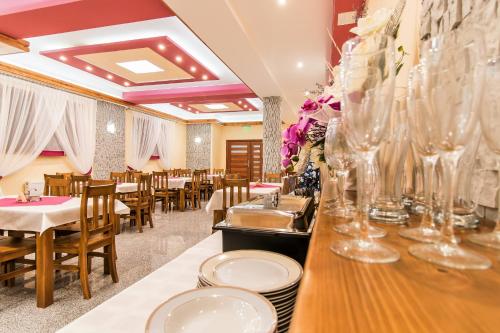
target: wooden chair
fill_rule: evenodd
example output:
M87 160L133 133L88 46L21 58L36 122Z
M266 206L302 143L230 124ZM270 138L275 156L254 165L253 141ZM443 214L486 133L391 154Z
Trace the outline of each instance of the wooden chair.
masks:
M142 215L144 215L144 219L148 218L147 219L151 228L153 228L152 212L151 205L153 197L151 189L152 175L142 174L138 177L137 186L138 189L136 197L127 198L123 199L123 203L129 207L131 211L129 215L127 216L130 220L130 224L132 225L132 220L134 220L136 224L137 231L143 233L142 226ZM135 215L131 214L135 212Z
M68 179L72 178L70 177L73 176L73 172L63 173L61 173L57 172L56 175L61 176L63 176L63 178Z
M127 182L127 173L125 172L111 172L110 175L110 179L116 182L117 183L123 183Z
M26 256L36 252L36 242L34 238L23 238L0 236L0 282L6 281L5 284L10 286L14 286L15 277L36 269L35 260L30 260L23 258ZM16 263L21 263L22 265L16 268Z
M289 194L295 191L296 187L298 183L298 176L296 175L290 175L283 178L283 186L282 193L285 194Z
M91 296L88 276L89 272L89 259L92 257L99 257L104 258L104 270L105 274L111 274L114 283L118 283L118 277L116 266L114 228L114 205L116 184L109 185L85 186L81 199L80 218L80 233L55 239L54 244L54 252L62 256L54 260L54 269L59 270L66 270L79 272L80 281L84 298L89 300ZM77 264L62 264L66 261L75 257L79 257ZM87 211L89 203L92 203L92 212ZM94 252L102 247L104 252ZM98 209L100 205L102 209Z
M218 190L223 188L222 179L222 177L220 176L214 176L212 181L213 183L213 192L217 191Z
M191 169L181 169L178 176L183 177L192 177L193 173Z
M223 176L225 172L225 170L223 169L218 169L214 168L212 174L214 175L218 175Z
M240 178L239 174L225 174L224 178L227 179L238 179Z
M213 221L213 225L217 224L226 218L227 210L228 208L233 206L244 201L250 201L250 183L248 179L231 179L223 178L222 181L222 190L223 194L222 203L222 210L214 210ZM245 199L243 199L243 188L246 188ZM229 207L228 204L228 190L229 192ZM236 199L235 196L235 188L236 190Z
M140 177L143 173L140 171L134 170L132 171L127 171L126 174L127 174L126 181L130 183L134 183L138 181Z
M51 178L62 179L65 177L62 175L57 175L59 174L54 175L48 174L44 174L44 190L43 192L45 196L46 194L44 193L48 193L48 179Z
M179 177L182 169L176 169L178 168L174 169L173 170L173 177Z
M194 173L199 173L200 175L200 194L203 196L204 200L207 200L211 194L213 188L211 183L208 179L208 174L209 170L205 169L200 169L202 170L195 170Z
M47 196L69 196L70 194L70 179L58 178L49 177L46 181L44 188L44 195Z
M83 194L83 190L85 186L89 185L89 181L91 177L87 175L78 176L74 175L73 174L70 178L70 195L74 197L79 197Z
M169 174L167 171L157 172L153 171L152 175L153 187L154 192L153 195L153 213L155 210L156 202L160 201L162 204L162 211L166 211L167 206L170 208L172 202L177 202L178 192L174 190L169 190L168 185L168 180Z
M265 173L264 176L264 182L275 183L281 183L281 174L279 173Z
M185 193L187 201L191 203L191 208L194 210L196 207L201 208L201 191L200 193L201 185L201 176L202 172L196 172L194 173L193 173L191 185L190 187L185 189Z

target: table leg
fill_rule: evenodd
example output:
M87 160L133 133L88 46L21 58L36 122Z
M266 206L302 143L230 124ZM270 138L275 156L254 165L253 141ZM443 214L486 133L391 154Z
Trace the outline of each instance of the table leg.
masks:
M180 188L182 189L179 189L179 209L180 211L184 211L185 209L185 192L184 188Z
M53 303L54 278L53 263L53 229L48 229L42 233L36 233L36 283L37 307L45 308Z

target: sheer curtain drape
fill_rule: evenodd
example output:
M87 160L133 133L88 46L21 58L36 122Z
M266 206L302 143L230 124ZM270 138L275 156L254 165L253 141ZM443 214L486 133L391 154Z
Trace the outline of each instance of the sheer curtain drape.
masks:
M95 155L96 139L96 119L97 101L84 97L73 95L66 100L64 114L55 134L59 143L67 156L69 160L78 171L83 174L87 174L91 171Z
M132 112L132 124L130 140L130 144L128 145L130 148L127 154L127 165L133 169L138 170L143 168L151 157L157 145L161 130L161 119L136 112Z
M170 169L172 165L171 161L171 157L168 152L169 145L173 143L174 124L169 121L161 121L161 129L158 142L158 150L160 161L161 166L165 169Z
M8 175L24 167L37 158L52 137L62 118L65 108L65 100L69 94L22 80L6 76L0 76L0 178Z

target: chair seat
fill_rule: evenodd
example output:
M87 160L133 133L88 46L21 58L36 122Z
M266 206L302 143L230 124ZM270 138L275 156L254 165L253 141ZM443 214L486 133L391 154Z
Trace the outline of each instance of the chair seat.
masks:
M55 228L53 229L57 232L72 233L79 232L81 231L79 223L72 223L70 224L63 225Z
M75 233L70 235L62 237L56 238L54 241L54 252L59 253L63 252L66 253L78 253L79 250L81 234L79 233ZM99 248L103 246L103 244L110 243L111 241L111 236L107 235L100 234L89 237L88 246L88 250Z
M36 248L36 242L34 238L17 238L4 236L0 236L0 262L3 262L15 259L35 252Z

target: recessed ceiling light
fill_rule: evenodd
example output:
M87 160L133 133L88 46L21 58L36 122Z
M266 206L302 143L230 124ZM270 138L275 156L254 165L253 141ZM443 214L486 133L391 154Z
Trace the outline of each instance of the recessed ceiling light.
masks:
M205 104L205 107L212 110L221 110L229 108L224 104L220 103L216 103L214 104Z
M63 55L62 54L59 58L60 60L65 62L66 60L67 62L67 57Z
M183 104L178 104L178 107L183 107Z
M241 99L240 101L236 102L241 105L242 103Z
M118 65L132 72L137 74L141 74L158 72L162 72L165 71L161 68L146 60L139 60L135 61L131 61L115 63Z
M158 49L163 51L164 50L166 49L166 46L163 44L158 44Z
M90 66L88 65L84 68L88 71L92 71L94 69Z
M176 56L175 59L175 61L179 63L182 62L183 58L180 56Z
M110 80L114 79L113 78L113 75L109 74L107 74L107 78Z
M195 111L196 114L199 114L199 111Z
M189 111L193 110L189 107L186 109Z
M277 0L277 1L280 6L282 6L286 5L287 1L285 0Z
M202 77L203 80L207 80L208 78L208 77L205 73Z
M298 67L296 68L300 68L299 69L304 67L304 65L302 61L298 61L296 66Z
M126 81L124 83L125 86L130 86L130 83Z
M197 68L195 66L191 66L190 69L191 72L194 73L196 72Z
M249 107L245 104L244 107L245 108Z

